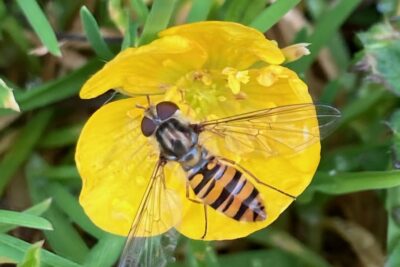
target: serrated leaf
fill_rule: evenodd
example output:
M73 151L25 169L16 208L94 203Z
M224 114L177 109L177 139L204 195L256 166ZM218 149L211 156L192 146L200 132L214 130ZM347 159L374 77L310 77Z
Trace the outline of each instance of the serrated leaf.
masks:
M364 57L357 64L358 68L369 73L368 78L374 82L377 82L382 84L388 89L392 91L400 97L400 74L398 70L400 59L400 33L396 29L385 23L381 23L373 26L367 32L361 33L358 36L364 46Z

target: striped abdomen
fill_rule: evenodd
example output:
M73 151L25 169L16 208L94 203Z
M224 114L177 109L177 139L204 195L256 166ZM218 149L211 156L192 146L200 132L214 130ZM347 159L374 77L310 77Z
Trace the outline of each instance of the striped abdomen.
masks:
M206 204L232 218L239 221L261 221L266 219L265 207L258 191L251 182L247 179L244 174L232 166L224 164L213 157L211 157L206 164L194 173L188 172L189 183L197 196Z

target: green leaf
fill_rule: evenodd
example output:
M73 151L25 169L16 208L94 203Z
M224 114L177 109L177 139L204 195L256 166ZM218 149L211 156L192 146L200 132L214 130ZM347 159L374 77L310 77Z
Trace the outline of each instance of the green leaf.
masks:
M114 56L108 47L101 35L100 30L97 23L95 19L91 13L86 6L82 6L80 10L80 15L84 30L89 41L92 47L96 53L101 59L106 60L111 60Z
M49 167L43 170L41 173L44 177L46 177L50 179L64 180L69 179L80 179L80 176L77 170L76 165L57 165L59 166Z
M45 15L36 1L37 0L17 0L18 4L39 38L49 51L51 53L56 56L61 57L61 52L58 45L57 39Z
M89 76L93 74L102 64L99 60L92 60L85 65L78 69L68 74L63 76L57 80L50 82L32 89L21 94L16 95L17 102L19 103L23 111L28 111L36 108L45 106L77 94L83 83L87 80Z
M67 189L63 186L57 183L53 183L48 186L49 195L53 197L55 203L71 220L79 225L83 229L88 233L95 237L100 238L104 235L104 232L95 226L84 212L82 208L76 199L76 197L69 193Z
M364 57L358 63L362 68L364 70L368 71L369 80L383 84L388 89L394 92L398 96L400 96L400 75L398 71L398 65L400 61L400 41L399 32L389 24L385 23L381 23L373 26L367 32L361 33L358 36L364 46Z
M42 246L43 246L44 241L39 241L32 245L28 249L25 254L25 256L23 260L16 266L19 267L40 267L41 265L41 254L40 256Z
M21 212L24 213L39 216L41 215L50 207L51 203L51 199L47 199L43 201ZM0 224L0 233L4 233L9 231L17 227L16 225L2 224Z
M206 20L210 12L211 8L213 4L213 0L193 0L192 6L188 16L187 22L190 23L195 22L202 21Z
M128 17L126 31L124 37L121 47L121 50L123 50L127 48L136 46L138 38L137 34L139 25L138 23L133 21L129 18Z
M144 25L147 19L149 12L149 11L143 0L130 0L130 3L134 10L137 15L139 23L142 25Z
M3 255L11 257L14 260L20 262L23 258L25 253L32 245L24 241L8 235L0 234L0 250ZM42 248L41 257L42 263L47 264L51 266L64 267L82 267L82 266L66 259L56 255ZM7 251L7 255L3 252ZM62 240L68 240L66 239L59 239Z
M58 254L80 263L83 262L89 251L88 247L80 235L68 219L54 204L44 215L53 225L54 231L44 233L52 249ZM35 202L40 201L46 197L46 188L48 184L46 179L39 174L41 170L47 167L44 160L37 156L33 156L27 165L25 172L27 178L29 191L32 199Z
M159 32L167 27L171 18L177 0L154 0L149 16L147 18L139 44L142 45L146 44L154 40Z
M43 148L55 148L67 146L71 145L75 145L80 133L83 126L81 122L76 124L71 125L64 127L58 128L46 134L40 141L38 145Z
M246 266L251 267L263 266L268 267L268 266L279 267L304 267L308 266L304 264L291 255L280 250L276 249L264 249L262 250L257 250L247 251L236 253L232 253L225 255L220 255L218 258L221 266L238 267L242 267Z
M29 214L21 212L18 212L6 210L0 210L0 223L16 225L29 228L45 230L53 230L53 228L50 222L44 218Z
M2 194L5 188L12 177L28 157L41 136L46 126L50 120L52 112L48 110L44 110L32 117L30 120L25 126L19 135L19 137L8 152L0 162L0 195Z
M262 32L266 32L269 29L283 17L288 11L296 6L300 1L301 0L281 0L277 1L269 7L267 8L261 13L248 25Z
M125 243L126 238L109 234L107 234L102 237L92 249L85 260L84 265L87 267L105 267L112 266L118 259L121 253Z
M21 110L20 109L16 101L15 100L12 89L7 86L5 82L1 79L0 80L0 108L12 109L13 110L18 112Z
M311 185L307 190L311 190L323 192L329 194L342 194L367 190L391 188L391 187L400 186L400 171L383 171L349 172L340 173L330 172L317 172L315 177Z

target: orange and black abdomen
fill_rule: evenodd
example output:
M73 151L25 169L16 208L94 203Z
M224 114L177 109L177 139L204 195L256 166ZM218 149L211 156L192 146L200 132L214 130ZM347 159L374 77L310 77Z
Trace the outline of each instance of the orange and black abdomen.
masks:
M230 165L225 164L212 157L211 157L207 163L195 173L188 173L189 183L196 195L206 204L232 218L238 221L261 221L266 219L265 207L261 199L259 192L254 186L246 177L242 172Z

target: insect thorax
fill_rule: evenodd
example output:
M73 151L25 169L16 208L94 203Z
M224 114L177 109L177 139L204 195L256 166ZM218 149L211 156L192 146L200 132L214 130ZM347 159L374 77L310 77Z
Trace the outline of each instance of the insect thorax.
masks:
M193 157L189 155L196 154L195 150L197 146L198 140L198 135L188 123L178 117L173 117L161 123L157 129L155 136L160 148L161 155L168 160L181 161L185 161Z

